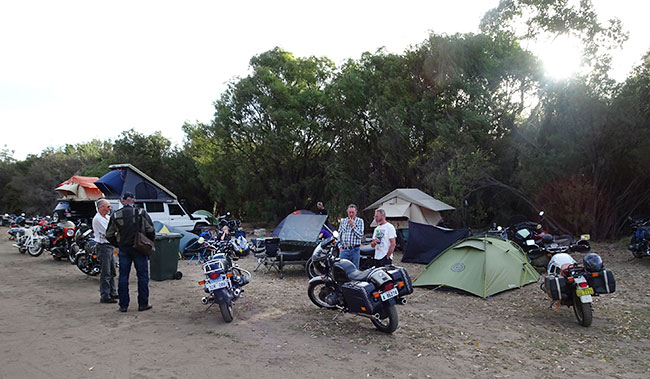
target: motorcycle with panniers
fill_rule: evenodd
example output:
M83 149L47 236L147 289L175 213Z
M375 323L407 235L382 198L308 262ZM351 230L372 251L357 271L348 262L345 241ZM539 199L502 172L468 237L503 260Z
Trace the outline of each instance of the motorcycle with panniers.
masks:
M401 267L391 266L372 268L362 271L358 270L350 260L336 258L338 232L336 230L333 236L324 240L316 246L312 255L312 260L318 260L324 263L324 274L309 279L308 288L308 295L311 301L318 307L340 311L333 320L343 313L350 313L368 318L379 331L389 334L394 332L398 326L398 317L396 305L406 304L406 296L413 292L411 280L406 270Z
M233 305L241 296L243 291L242 287L249 283L252 275L247 271L232 262L232 257L227 253L218 253L212 255L202 267L205 276L204 280L198 282L209 296L204 296L201 301L204 305L209 305L206 311L214 304L218 304L223 319L227 324L233 320Z
M573 308L575 316L579 324L585 327L591 326L593 320L592 297L615 292L616 284L613 272L605 269L602 258L598 254L592 253L584 255L582 264L577 263L568 253L560 253L553 256L548 266L547 272L540 287L556 303L558 308L562 304Z

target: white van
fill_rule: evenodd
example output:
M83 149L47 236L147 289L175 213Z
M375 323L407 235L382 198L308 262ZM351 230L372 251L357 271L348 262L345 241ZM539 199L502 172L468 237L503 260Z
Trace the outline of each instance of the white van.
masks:
M210 224L206 216L195 216L188 214L180 204L176 200L158 201L153 200L137 201L134 206L145 209L153 221L158 221L166 225L187 231L196 231L202 226L208 226ZM119 200L109 199L110 204L114 210L121 209L122 205Z

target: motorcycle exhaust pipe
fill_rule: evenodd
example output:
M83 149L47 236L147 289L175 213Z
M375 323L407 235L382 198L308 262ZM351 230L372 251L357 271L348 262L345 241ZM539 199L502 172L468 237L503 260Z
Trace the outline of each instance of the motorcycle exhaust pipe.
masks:
M208 297L202 297L201 302L203 305L207 305L210 300Z
M407 303L407 299L406 298L402 298L401 300L401 304L404 305L408 304Z
M235 297L238 297L240 295L241 291L241 289L237 288L233 290L233 293Z

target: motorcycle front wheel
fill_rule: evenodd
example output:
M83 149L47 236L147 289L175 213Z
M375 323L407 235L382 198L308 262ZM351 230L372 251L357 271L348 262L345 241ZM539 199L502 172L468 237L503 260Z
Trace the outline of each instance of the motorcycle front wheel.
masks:
M76 253L81 249L75 244L74 244L68 248L67 251L67 255L68 261L72 264L76 264Z
M387 312L387 317L383 319L378 319L372 318L371 320L372 322L378 330L384 333L391 334L397 329L398 325L398 316L395 304L393 304L388 306Z
M326 282L322 280L318 280L309 284L308 289L308 295L311 301L317 306L321 308L325 308L332 309L336 308L336 307L326 302L325 297L332 292L332 289L327 286Z
M32 239L32 240L27 250L30 255L36 257L41 255L44 249L41 243L41 239Z
M219 306L223 319L226 323L229 323L233 321L232 309L232 305L231 301L226 303L220 303Z
M326 269L325 265L323 261L318 261L314 262L311 257L307 262L306 267L306 272L308 276L310 279L315 277L323 275L325 273Z
M579 298L574 292L573 299L573 307L576 318L579 324L585 327L591 326L592 321L592 303L582 303Z

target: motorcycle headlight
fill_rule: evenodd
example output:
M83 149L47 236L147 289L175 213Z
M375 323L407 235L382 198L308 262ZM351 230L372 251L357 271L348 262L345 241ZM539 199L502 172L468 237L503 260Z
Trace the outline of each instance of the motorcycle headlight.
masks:
M73 229L70 229L66 230L66 235L67 237L71 237L74 236L75 232Z

